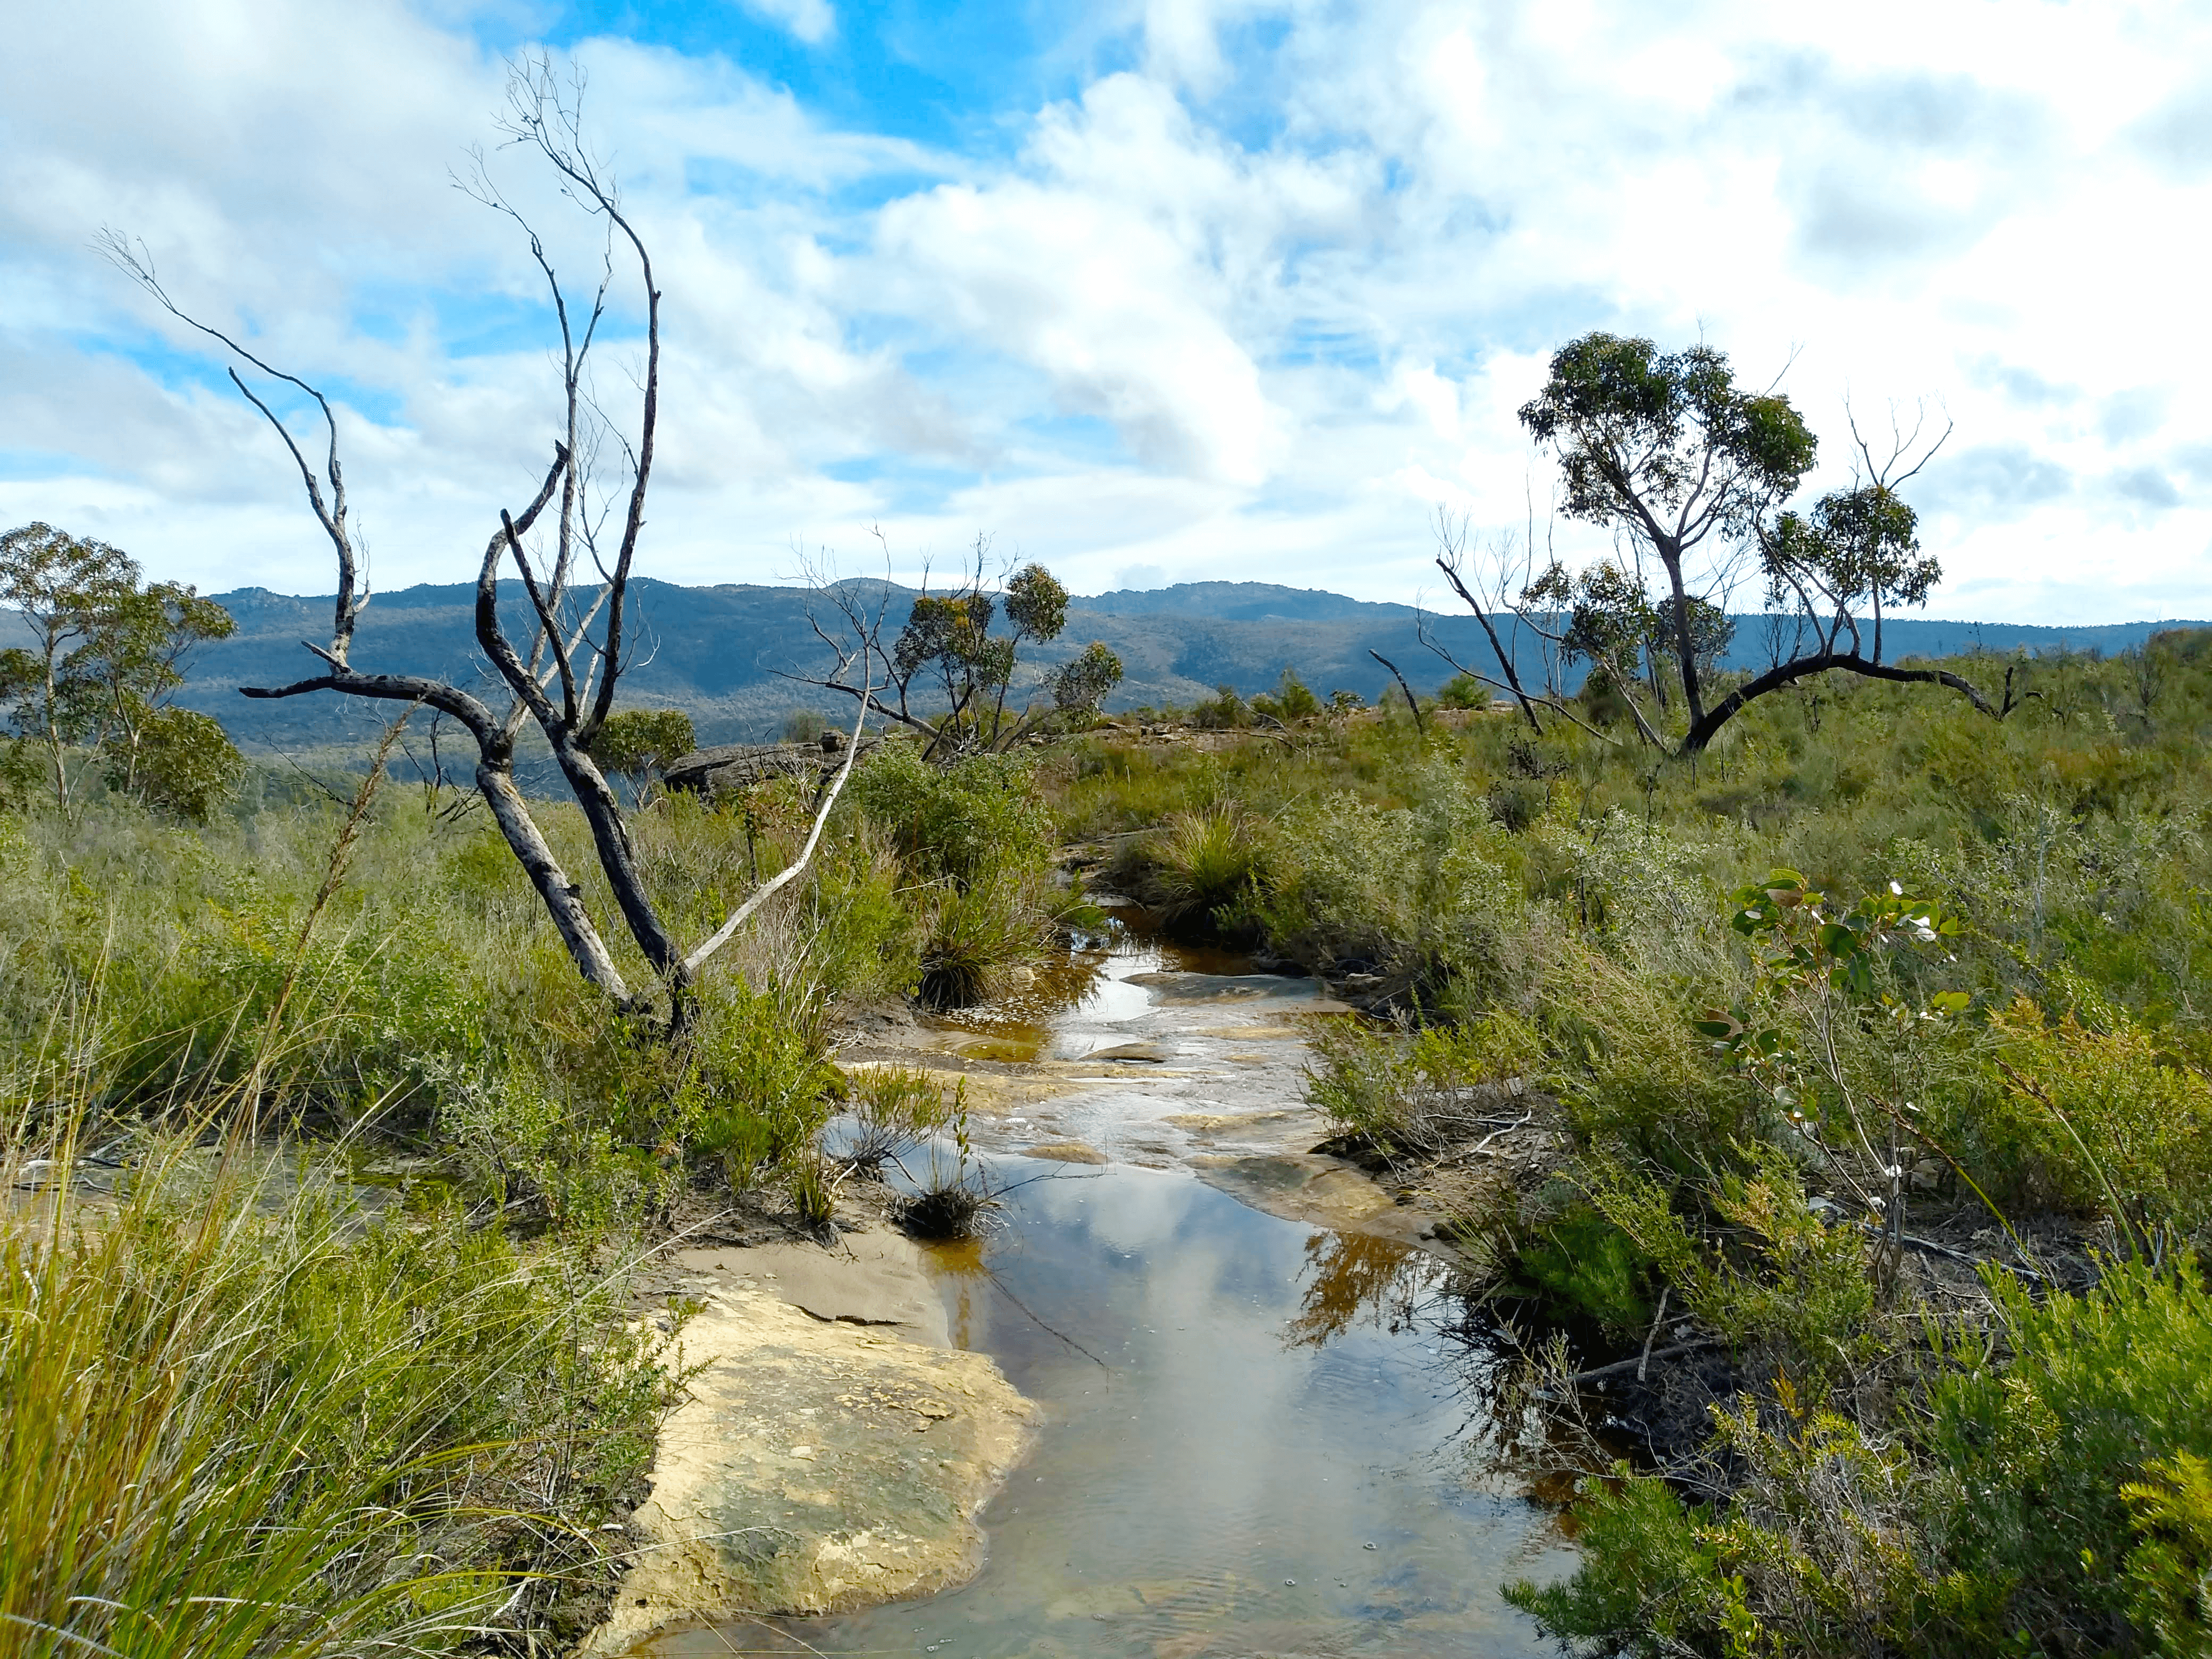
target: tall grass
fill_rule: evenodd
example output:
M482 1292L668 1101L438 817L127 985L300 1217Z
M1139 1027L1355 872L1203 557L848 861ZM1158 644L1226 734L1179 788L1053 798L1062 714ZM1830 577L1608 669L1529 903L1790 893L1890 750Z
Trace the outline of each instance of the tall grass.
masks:
M103 1193L85 1190L82 1101L31 1136L20 1093L0 1169L18 1195L0 1226L0 1651L46 1655L294 1656L446 1650L488 1630L575 1626L611 1577L602 1547L615 1497L644 1467L666 1378L620 1321L617 1286L559 1250L530 1258L447 1202L371 1212L328 1169L270 1155L237 1136L143 1138Z

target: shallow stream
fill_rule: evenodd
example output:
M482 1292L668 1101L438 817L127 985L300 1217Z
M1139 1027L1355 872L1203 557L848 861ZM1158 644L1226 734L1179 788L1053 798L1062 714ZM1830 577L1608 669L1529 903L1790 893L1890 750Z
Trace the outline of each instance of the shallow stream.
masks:
M1147 1058L1099 1060L1099 1077L978 1127L1004 1194L1000 1227L981 1243L934 1252L934 1270L957 1345L988 1352L1047 1417L1038 1445L984 1514L989 1559L974 1583L940 1595L829 1619L750 1623L662 1637L643 1651L660 1656L741 1653L927 1654L940 1659L1198 1659L1198 1656L1534 1655L1553 1650L1498 1595L1509 1578L1554 1577L1569 1564L1568 1546L1504 1466L1485 1390L1486 1361L1448 1334L1455 1319L1441 1264L1403 1241L1263 1214L1222 1188L1251 1184L1249 1167L1291 1167L1316 1135L1294 1088L1304 1044L1297 1010L1322 1008L1310 982L1231 971L1243 965L1139 943L1097 958L1018 1008L961 1019L945 1040L1032 1044L1030 1058L1070 1061L1136 1044ZM1019 1156L1019 1144L1080 1139L1113 1157L1103 1168Z

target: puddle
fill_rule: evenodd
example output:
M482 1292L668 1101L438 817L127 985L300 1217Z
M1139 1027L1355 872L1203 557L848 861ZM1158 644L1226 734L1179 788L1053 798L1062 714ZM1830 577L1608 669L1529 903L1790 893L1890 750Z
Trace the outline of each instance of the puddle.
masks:
M1048 1415L1040 1446L984 1514L990 1553L981 1576L958 1591L830 1619L766 1622L664 1636L640 1652L657 1656L790 1653L934 1655L939 1659L1197 1659L1197 1656L1535 1655L1553 1650L1497 1594L1507 1579L1557 1576L1571 1558L1547 1516L1501 1469L1484 1391L1485 1364L1439 1333L1452 1312L1435 1261L1389 1241L1320 1230L1259 1213L1181 1170L1080 1170L1006 1158L1006 1227L988 1241L935 1255L955 1343L988 1352Z

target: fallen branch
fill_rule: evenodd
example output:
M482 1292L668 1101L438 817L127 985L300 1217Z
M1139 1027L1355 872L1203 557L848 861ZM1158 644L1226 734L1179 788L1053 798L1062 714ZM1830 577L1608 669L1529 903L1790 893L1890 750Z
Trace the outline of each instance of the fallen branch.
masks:
M1569 1376L1535 1391L1540 1397L1554 1400L1565 1389L1588 1386L1646 1368L1654 1360L1664 1360L1729 1346L1724 1339L1717 1337L1696 1339Z

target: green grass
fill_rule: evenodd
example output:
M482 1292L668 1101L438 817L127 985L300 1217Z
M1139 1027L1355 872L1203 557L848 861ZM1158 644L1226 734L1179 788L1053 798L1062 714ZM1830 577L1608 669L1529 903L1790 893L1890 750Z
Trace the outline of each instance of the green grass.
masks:
M0 1163L10 1181L46 1185L0 1217L0 1648L29 1655L331 1655L453 1650L494 1627L574 1638L594 1614L615 1577L603 1528L645 1467L670 1378L620 1317L623 1278L571 1249L520 1249L431 1191L379 1213L363 1209L339 1159L274 1155L235 1136L142 1135L105 1199L52 1179L86 1146L81 1109L27 1137L21 1098Z
M770 1187L805 1220L825 1219L836 1185L816 1141L842 1091L828 1048L837 1000L909 994L937 975L948 996L975 996L1047 947L1047 819L1023 769L1001 762L927 774L894 748L866 771L811 870L714 964L682 1040L611 1009L580 981L507 848L465 799L384 784L355 798L260 788L232 815L187 828L119 799L0 816L0 1162L11 1179L99 1148L118 1196L22 1199L0 1219L0 1650L58 1654L328 1655L479 1647L498 1632L558 1648L592 1620L618 1569L617 1500L634 1501L671 1379L629 1325L623 1261L684 1188ZM660 913L696 939L795 854L811 802L780 785L718 805L677 796L635 816L637 855ZM612 912L578 815L549 807L547 834L598 915ZM647 976L633 948L609 930L627 975ZM398 1158L411 1171L402 1189L375 1172Z

